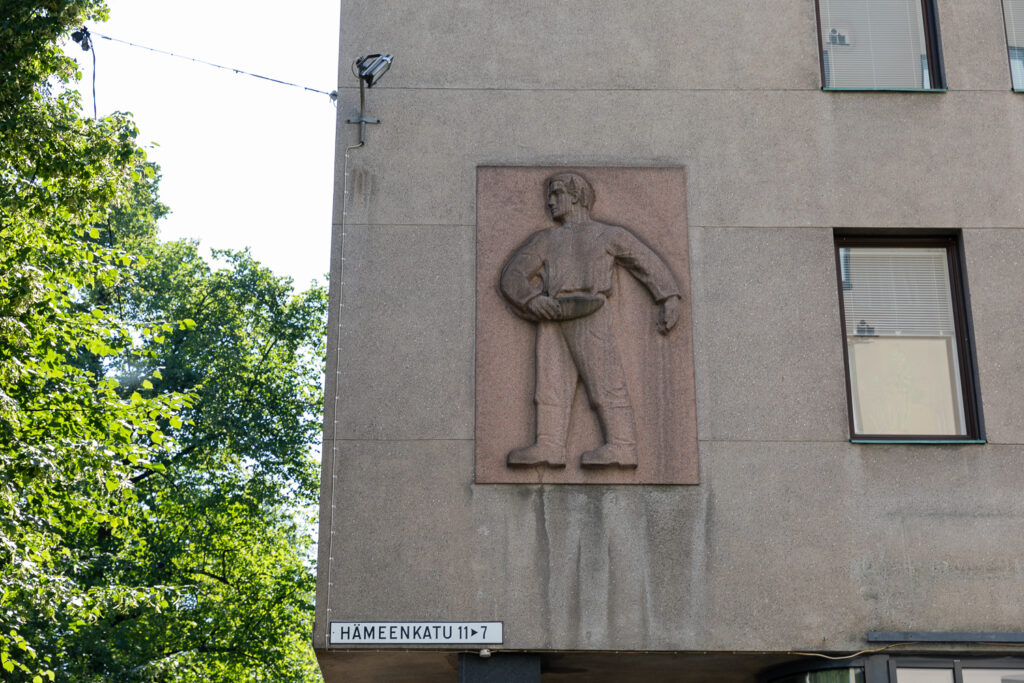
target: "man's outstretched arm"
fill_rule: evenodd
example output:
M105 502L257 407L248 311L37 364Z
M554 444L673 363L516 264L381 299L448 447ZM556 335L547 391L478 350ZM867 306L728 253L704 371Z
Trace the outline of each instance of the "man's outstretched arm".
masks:
M679 322L679 305L681 297L678 286L670 269L658 254L625 228L618 228L614 242L614 256L617 263L624 267L646 287L660 308L656 327L661 334L667 334Z

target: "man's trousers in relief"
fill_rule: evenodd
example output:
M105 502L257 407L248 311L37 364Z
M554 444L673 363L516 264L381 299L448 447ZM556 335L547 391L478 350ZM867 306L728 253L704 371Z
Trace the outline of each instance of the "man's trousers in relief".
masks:
M537 441L550 441L565 446L569 428L570 413L578 383L582 380L590 405L597 413L606 444L615 448L619 455L614 463L593 462L587 463L585 454L583 465L617 464L627 466L636 464L636 429L634 413L612 326L610 307L606 304L588 316L570 320L539 322L537 330L536 355L537 370L535 400L537 407Z

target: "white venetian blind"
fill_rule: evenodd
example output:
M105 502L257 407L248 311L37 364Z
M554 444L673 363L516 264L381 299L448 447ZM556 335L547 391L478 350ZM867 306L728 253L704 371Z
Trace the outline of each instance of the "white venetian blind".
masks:
M882 336L903 335L952 337L955 331L946 249L941 247L929 248L884 248L857 247L840 249L843 272L843 295L847 335L868 334Z
M1006 33L1010 62L1013 88L1017 90L1024 90L1024 0L1003 0L1003 5L1006 29Z
M842 273L842 292L854 433L866 435L937 437L958 437L966 434L966 426L946 247L844 247L839 250Z
M825 87L922 89L931 87L921 0L819 0L821 39L826 76Z

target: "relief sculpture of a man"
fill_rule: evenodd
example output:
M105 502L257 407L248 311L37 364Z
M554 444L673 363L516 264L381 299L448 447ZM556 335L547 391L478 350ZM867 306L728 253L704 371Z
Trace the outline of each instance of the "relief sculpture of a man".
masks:
M606 299L613 296L614 269L621 266L646 287L659 308L656 325L660 334L668 334L679 320L680 291L672 273L661 257L626 228L597 221L589 217L595 194L589 182L577 173L558 173L547 180L547 207L557 226L538 231L525 241L505 264L500 274L499 289L520 317L537 324L536 349L536 442L507 454L508 466L565 467L571 409L578 384L582 382L601 429L605 444L581 454L581 467L595 468L608 467L631 468L637 467L637 433L636 420Z

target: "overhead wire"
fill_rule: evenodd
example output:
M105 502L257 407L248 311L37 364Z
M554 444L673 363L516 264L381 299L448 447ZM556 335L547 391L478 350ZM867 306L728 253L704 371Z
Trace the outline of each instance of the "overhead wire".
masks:
M239 68L214 63L209 61L143 45L95 32L91 32L93 36L155 53L186 60L216 68L268 81L282 85L316 93L326 95L335 103L337 99L337 90L330 92L275 78L255 73Z

